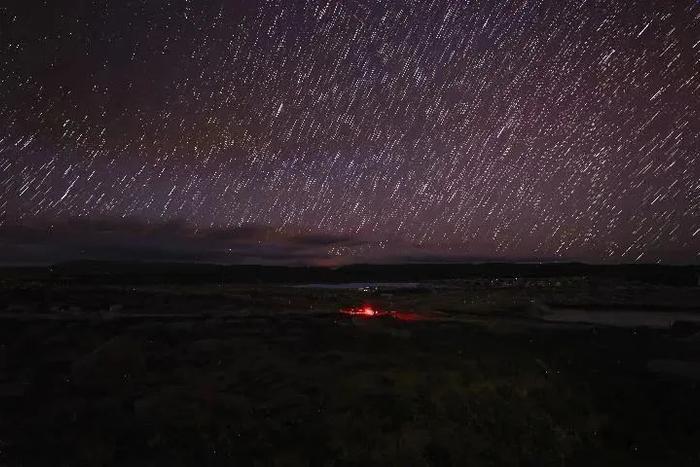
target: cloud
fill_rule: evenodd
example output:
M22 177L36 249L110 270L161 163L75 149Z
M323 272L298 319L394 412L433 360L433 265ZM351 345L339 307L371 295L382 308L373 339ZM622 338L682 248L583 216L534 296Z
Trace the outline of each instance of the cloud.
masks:
M0 264L48 264L79 260L170 262L198 262L232 264L339 266L352 263L426 263L510 261L542 261L547 259L536 257L511 258L481 256L477 252L489 250L472 245L417 245L395 238L390 241L377 242L360 237L322 233L305 234L301 228L276 229L270 226L253 224L231 227L196 228L183 221L149 223L131 218L105 218L99 219L74 218L52 223L30 222L19 225L0 226ZM561 258L547 258L555 261Z
M302 234L298 228L285 231L267 226L247 225L238 227L197 229L179 221L156 223L147 223L132 219L92 219L77 218L58 222L0 226L0 262L7 264L44 264L77 260L162 261L212 262L219 263L300 264L332 264L342 262L342 258L329 254L333 247L358 247L368 243L360 239L329 234Z

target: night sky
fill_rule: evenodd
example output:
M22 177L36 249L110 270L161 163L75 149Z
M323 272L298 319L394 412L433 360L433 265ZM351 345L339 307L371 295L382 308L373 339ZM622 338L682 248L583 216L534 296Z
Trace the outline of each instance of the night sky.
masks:
M13 0L0 3L0 250L0 261L24 262L90 258L110 258L330 264L365 261L444 260L515 260L698 263L700 252L700 3L693 0L475 0L59 1Z

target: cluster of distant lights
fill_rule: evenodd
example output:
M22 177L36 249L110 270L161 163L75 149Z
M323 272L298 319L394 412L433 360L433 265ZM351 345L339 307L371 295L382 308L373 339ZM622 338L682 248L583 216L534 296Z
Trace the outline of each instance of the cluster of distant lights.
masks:
M389 315L391 313L381 311L376 309L370 305L363 305L359 307L355 307L345 308L341 309L341 313L349 315L372 317L385 315Z
M390 318L402 321L422 321L436 318L428 314L394 310L385 310L379 307L369 304L364 304L356 307L346 307L340 309L340 313L351 317L366 318Z
M87 74L88 89L56 89L29 70L15 71L30 44L16 42L7 45L9 65L0 75L0 120L8 123L0 130L0 224L77 217L136 217L153 223L182 218L198 228L260 224L309 233L328 232L373 240L365 245L329 246L328 256L364 257L382 253L390 244L428 246L450 254L501 257L521 256L658 261L664 249L684 251L690 261L700 255L700 110L700 39L687 41L700 31L700 10L694 2L614 1L599 9L584 2L466 2L462 0L397 0L384 3L268 0L238 24L229 24L223 10L197 15L189 1L183 10L163 5L168 18L149 26L165 34L165 42L140 43L129 54L129 63L146 66L157 55L170 59L171 72L158 83L164 102L148 107L129 99L119 111L110 106L111 80ZM140 31L114 31L108 41L118 44ZM146 86L143 76L131 76L128 89ZM10 91L29 99L10 104ZM134 23L144 4L134 4Z

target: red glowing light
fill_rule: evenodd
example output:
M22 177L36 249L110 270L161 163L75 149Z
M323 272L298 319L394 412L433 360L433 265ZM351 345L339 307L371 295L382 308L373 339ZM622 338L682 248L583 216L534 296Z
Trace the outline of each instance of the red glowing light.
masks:
M354 315L366 316L371 317L388 314L389 313L379 310L378 310L369 305L364 305L360 307L356 307L344 308L340 311L345 314Z
M366 317L385 317L387 316L402 321L420 321L432 319L436 318L428 313L421 313L401 311L387 311L376 308L370 305L364 305L357 307L342 308L340 312L347 315Z

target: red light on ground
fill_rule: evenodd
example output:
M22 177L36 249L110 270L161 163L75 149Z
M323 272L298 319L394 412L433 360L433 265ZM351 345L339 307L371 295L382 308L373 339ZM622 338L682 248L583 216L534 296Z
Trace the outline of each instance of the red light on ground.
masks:
M341 309L341 313L352 315L356 315L372 317L381 315L389 313L374 309L371 305L364 305L360 307L356 307L346 308Z
M353 316L372 317L383 317L388 316L401 321L421 321L435 318L423 313L399 311L388 311L377 309L370 305L363 305L359 307L354 307L342 308L340 311L341 313Z

